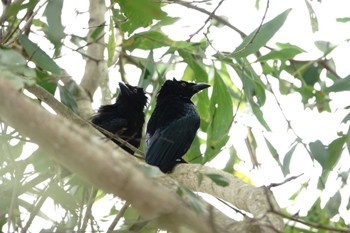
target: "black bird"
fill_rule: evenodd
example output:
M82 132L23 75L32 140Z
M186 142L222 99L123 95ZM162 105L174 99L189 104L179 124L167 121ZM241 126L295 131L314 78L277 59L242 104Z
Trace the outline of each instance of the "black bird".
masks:
M145 161L149 164L159 167L162 172L170 172L176 164L186 162L181 158L188 150L190 147L200 124L200 118L195 106L191 100L191 97L198 92L210 86L210 85L203 83L192 83L184 81L178 81L175 79L165 81L158 94L156 105L147 126L146 143L146 150Z
M119 137L132 145L137 148L140 146L142 135L142 130L145 120L145 116L143 110L147 102L147 98L142 88L132 86L127 84L119 83L120 93L115 103L111 105L107 105L101 106L98 110L97 114L91 118L91 122L96 125L102 128ZM134 151L126 146L126 145L114 139L112 139L115 143L131 154L134 154Z

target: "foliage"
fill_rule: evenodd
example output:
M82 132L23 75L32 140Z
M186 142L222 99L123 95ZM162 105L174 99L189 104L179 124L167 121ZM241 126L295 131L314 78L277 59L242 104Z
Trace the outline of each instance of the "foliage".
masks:
M344 214L338 211L342 202L349 209L349 197L342 192L349 189L348 182L350 167L342 168L340 163L350 151L350 130L339 132L330 144L317 140L308 142L296 133L291 122L285 114L279 98L297 93L306 111L316 109L320 113L337 111L331 107L333 95L350 91L350 73L345 78L337 73L333 51L338 47L326 41L314 41L322 55L316 59L298 60L297 56L308 52L289 42L270 43L271 39L284 27L292 9L285 10L265 21L248 35L236 30L243 38L232 51L215 51L213 55L208 55L208 51L213 50L211 35L224 27L235 28L223 18L208 17L196 39L182 40L173 39L162 30L169 26L177 26L180 19L169 15L165 9L174 4L184 5L193 11L197 9L181 1L166 3L150 0L144 1L111 0L106 22L95 29L90 38L67 34L62 23L64 1L37 1L16 1L4 6L1 21L0 71L20 92L29 85L37 84L53 95L59 91L61 102L74 112L78 113L76 94L77 89L74 83L63 83L59 81L63 70L57 63L69 41L75 46L71 53L78 52L82 58L88 59L80 45L89 46L89 40L97 41L107 31L108 38L106 46L108 67L118 66L123 80L135 83L135 77L124 72L126 65L141 71L138 84L148 90L153 90L151 101L147 110L148 117L154 105L155 92L163 83L168 72L183 68L183 75L175 78L199 82L211 83L212 88L201 93L193 99L201 117L200 131L186 156L187 161L203 164L213 161L224 153L231 154L235 161L228 160L224 170L236 174L236 165L246 162L238 152L239 144L230 140L232 131L237 121L236 116L243 112L249 112L261 126L247 125L247 146L254 167L259 165L257 161L257 150L265 146L285 177L292 176L292 163L304 163L297 160L296 151L306 152L313 164L321 169L317 189L327 191L327 183L336 180L342 184L323 205L319 196L306 215L298 217L304 223L303 227L295 226L293 221L287 224L286 232L313 232L315 228L324 229L321 225L307 223L317 223L336 228L345 228ZM9 231L41 230L42 232L83 231L88 228L92 231L102 231L107 228L101 226L121 211L121 203L108 205L109 213L97 220L91 213L92 202L110 198L104 193L95 189L49 159L40 148L27 152L33 145L30 140L1 121L0 192L0 230ZM284 149L283 156L277 141L270 140L269 135L273 134L273 129L263 113L268 98L275 99L289 132L294 136L289 148ZM118 225L118 229L126 229L138 220L138 214L130 207L124 215L124 222ZM185 187L179 187L178 194L188 196L197 212L201 209L195 195ZM226 186L228 181L216 174L200 174L207 176L217 185ZM308 185L300 185L290 200L297 200L300 193L307 192ZM36 222L40 218L51 224L49 228L35 229ZM45 212L45 205L57 207L61 212L56 216ZM346 107L348 114L339 124L348 125L350 117L349 106ZM318 30L317 20L311 18L312 30ZM310 2L305 1L308 12L315 15ZM338 18L338 23L349 23L349 17ZM40 104L40 97L29 97ZM50 43L50 49L38 42ZM155 229L145 229L141 232L155 232ZM45 20L41 15L44 9ZM256 140L262 136L264 140Z

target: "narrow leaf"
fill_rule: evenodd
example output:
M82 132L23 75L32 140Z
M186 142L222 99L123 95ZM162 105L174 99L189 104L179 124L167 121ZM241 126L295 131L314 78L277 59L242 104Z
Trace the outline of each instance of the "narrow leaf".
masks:
M255 53L269 41L282 26L284 23L291 9L288 9L270 21L262 25L260 29L256 35L256 33L257 29L247 36L243 41L235 50L233 53L233 57L236 58L241 57L245 57L251 54Z
M283 161L282 171L284 176L288 175L290 172L289 168L292 156L296 148L297 144L298 143L294 143L294 144L287 153L284 158Z
M29 38L25 35L20 35L19 38L20 43L21 43L24 48L30 59L31 60L39 67L55 74L59 74L61 73L61 69L44 51L40 49L40 47L36 44L29 40Z

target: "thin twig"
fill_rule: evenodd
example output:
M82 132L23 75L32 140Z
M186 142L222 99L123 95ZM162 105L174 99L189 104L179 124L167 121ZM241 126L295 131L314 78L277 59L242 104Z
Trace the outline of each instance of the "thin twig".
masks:
M234 52L229 55L231 56L235 54L238 54L242 52L244 50L251 44L253 43L256 37L260 31L262 27L268 11L269 7L269 2L271 1L267 0L266 8L264 14L262 18L259 26L252 37L250 39L242 48L237 51Z
M118 223L119 221L124 215L126 211L130 205L130 203L129 202L125 202L121 209L120 209L118 213L109 227L107 231L107 233L112 233L114 229Z
M81 229L80 227L80 232L85 232L87 227L88 221L92 216L92 214L91 210L93 205L95 201L96 196L98 191L98 189L94 188L92 188L92 191L88 201L87 206L85 213L85 215L83 221Z
M243 39L247 35L237 28L221 17L220 17L216 15L211 12L201 8L193 5L187 2L179 0L175 0L171 1L167 1L170 3L175 3L198 11L205 14L210 15L212 16L210 17L216 20L222 24L232 29L238 33Z
M219 7L220 7L224 0L221 0L213 11L205 21L204 23L197 31L190 35L189 39L186 41L189 41L197 34L201 31L210 20L211 19L212 19L215 14L215 13Z
M282 182L278 183L271 183L268 187L268 188L272 188L275 187L280 186L288 182L296 179L303 175L305 173L302 173L296 176L293 176L286 179Z

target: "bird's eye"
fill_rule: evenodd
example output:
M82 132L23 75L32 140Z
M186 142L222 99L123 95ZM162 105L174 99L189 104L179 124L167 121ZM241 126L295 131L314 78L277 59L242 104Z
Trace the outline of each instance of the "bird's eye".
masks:
M137 93L137 89L135 87L133 90L134 93Z
M187 86L186 83L182 82L181 85L182 87L186 87Z

